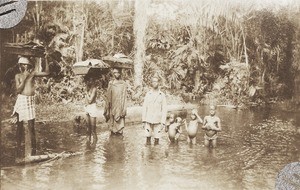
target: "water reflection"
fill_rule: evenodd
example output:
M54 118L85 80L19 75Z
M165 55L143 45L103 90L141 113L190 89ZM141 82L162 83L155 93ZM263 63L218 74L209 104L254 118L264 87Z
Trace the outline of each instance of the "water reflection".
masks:
M123 138L125 138L122 136L110 135L108 140L104 144L104 149L105 151L104 155L106 159L106 162L108 165L118 163L116 164L120 164L124 162L125 154L125 147Z
M121 188L125 177L124 171L125 155L125 147L124 143L123 136L120 136L110 135L106 142L104 142L104 156L105 162L103 166L103 168L107 184L105 188L111 189L116 188Z
M55 146L85 152L83 155L61 159L41 164L26 165L25 167L13 167L1 171L1 188L6 189L138 189L260 189L273 189L277 172L288 163L299 160L300 152L298 148L300 144L299 135L296 134L296 129L299 128L297 114L267 110L235 110L223 108L219 108L217 113L222 121L223 131L219 133L218 145L216 149L207 148L203 146L204 134L201 129L197 135L197 145L187 144L185 130L180 137L178 144L170 144L164 135L161 140L159 145L145 145L145 139L142 127L138 125L127 126L124 132L124 137L116 136L110 136L110 132L103 130L98 130L98 143L90 149L86 149L86 137L71 136L67 138L70 142L58 141L64 143ZM45 138L41 148L53 148L54 146L47 147L47 141L56 142L57 138L61 138L63 134L53 133L47 134L47 131L54 131L53 127L40 132ZM200 106L199 113L202 117L208 113L208 109ZM62 151L58 147L55 152ZM69 133L65 130L64 135Z

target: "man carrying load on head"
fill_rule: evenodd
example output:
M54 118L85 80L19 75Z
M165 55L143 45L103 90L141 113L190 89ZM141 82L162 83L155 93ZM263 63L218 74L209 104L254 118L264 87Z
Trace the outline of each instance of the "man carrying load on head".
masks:
M114 78L111 82L110 80L107 91L106 102L104 113L104 117L106 118L106 121L110 120L109 128L111 132L112 135L121 135L123 134L123 130L125 126L125 119L127 107L126 103L127 93L127 85L125 81L121 79L121 71L122 70L114 68L113 71Z

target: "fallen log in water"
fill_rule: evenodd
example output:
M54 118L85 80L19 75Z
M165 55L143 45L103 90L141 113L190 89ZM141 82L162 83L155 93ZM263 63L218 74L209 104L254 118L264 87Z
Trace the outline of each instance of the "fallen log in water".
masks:
M218 104L217 107L223 107L235 109L239 108L242 106L227 104L229 105L225 104Z
M84 154L81 152L63 152L61 153L56 153L43 155L39 155L27 156L23 159L16 159L16 163L20 165L22 164L26 164L33 163L43 162L47 161L47 162L58 159L63 158L67 158L72 156Z

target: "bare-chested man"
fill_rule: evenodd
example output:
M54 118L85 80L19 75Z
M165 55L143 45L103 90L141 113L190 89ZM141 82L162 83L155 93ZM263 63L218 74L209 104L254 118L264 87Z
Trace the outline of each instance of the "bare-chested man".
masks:
M17 157L22 156L20 150L22 141L25 137L23 122L26 121L28 122L28 128L31 145L31 149L30 154L35 156L36 152L36 141L34 124L35 120L35 97L34 78L38 76L45 76L49 75L49 66L46 61L45 67L45 71L43 72L35 70L34 69L33 65L28 58L24 57L20 57L18 61L19 67L21 72L15 76L16 88L18 95L14 108L13 115L16 115L17 119L17 128L16 132L17 144Z

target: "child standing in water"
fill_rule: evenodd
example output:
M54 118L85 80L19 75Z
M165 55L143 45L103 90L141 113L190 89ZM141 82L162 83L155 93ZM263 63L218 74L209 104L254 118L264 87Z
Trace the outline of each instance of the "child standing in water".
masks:
M178 116L175 120L175 122L169 125L167 132L168 132L168 138L171 143L179 142L178 141L178 139L180 135L182 132L181 127L183 120L179 117Z
M97 110L96 102L97 90L95 86L95 83L91 77L86 79L86 90L87 88L86 100L85 113L86 111L87 120L88 134L87 132L88 137L87 146L91 145L91 141L92 135L93 137L93 142L92 144L95 145L97 141L96 126L96 119L98 111Z
M198 129L198 127L199 123L203 123L203 122L199 115L198 114L196 109L193 109L191 115L191 121L190 121L188 126L186 122L185 121L186 130L188 134L187 141L189 143L196 144L196 137Z
M175 115L171 113L172 114L169 114L166 121L165 131L167 134L170 125L174 123L175 121Z
M215 106L210 106L210 114L209 116L205 116L204 119L202 130L203 128L205 131L204 141L204 145L208 147L208 145L209 147L211 142L212 146L212 147L216 147L217 143L217 134L220 130L221 132L221 126L220 119L219 117L215 115L216 111Z

